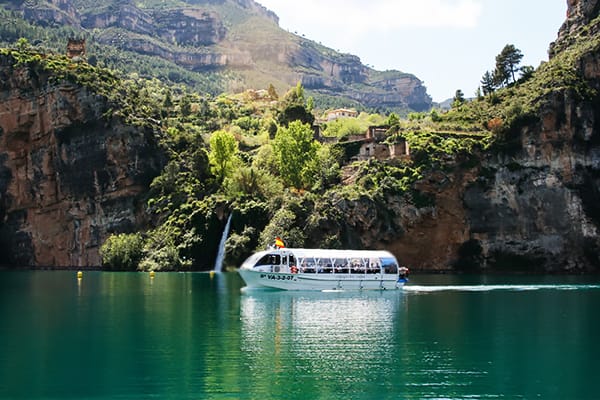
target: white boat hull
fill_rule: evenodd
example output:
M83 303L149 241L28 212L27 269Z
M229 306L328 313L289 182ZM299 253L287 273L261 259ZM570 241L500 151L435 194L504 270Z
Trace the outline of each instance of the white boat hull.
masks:
M329 273L294 273L266 272L247 269L240 269L239 273L249 288L271 288L285 290L315 290L319 291L328 290L394 290L402 288L404 281L398 279L396 274L347 274Z

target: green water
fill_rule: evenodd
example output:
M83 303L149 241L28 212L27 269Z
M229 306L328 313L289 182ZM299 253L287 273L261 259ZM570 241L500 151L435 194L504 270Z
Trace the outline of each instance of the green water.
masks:
M217 275L164 273L151 279L148 274L86 272L79 282L74 272L0 272L0 398L7 399L456 399L461 398L598 399L597 380L600 358L599 322L600 290L597 277L585 278L414 276L404 292L330 293L243 291L241 279L233 272Z

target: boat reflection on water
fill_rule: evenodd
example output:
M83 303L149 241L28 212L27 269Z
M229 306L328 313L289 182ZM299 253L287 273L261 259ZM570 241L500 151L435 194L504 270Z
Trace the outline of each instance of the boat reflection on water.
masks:
M242 350L251 358L250 365L267 370L291 368L315 378L337 374L355 379L372 373L371 366L376 365L389 365L393 360L393 350L396 330L401 329L398 324L403 314L402 310L406 303L403 292L289 292L260 290L245 290L241 298L241 308Z

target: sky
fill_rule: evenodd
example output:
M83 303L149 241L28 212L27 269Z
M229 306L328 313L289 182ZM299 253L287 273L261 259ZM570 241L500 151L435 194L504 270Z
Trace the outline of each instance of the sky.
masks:
M484 73L494 69L495 58L506 44L513 44L524 54L522 65L538 66L548 59L547 52L550 43L556 39L558 31L566 17L567 0L256 0L279 16L281 27L336 50L358 56L363 63L377 70L397 70L413 74L423 81L434 101L440 102L453 97L459 88L466 97L473 97Z

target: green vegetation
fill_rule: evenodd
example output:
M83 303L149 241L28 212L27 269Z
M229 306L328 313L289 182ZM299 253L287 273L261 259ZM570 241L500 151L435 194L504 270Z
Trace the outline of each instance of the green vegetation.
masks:
M154 228L142 233L119 233L109 237L102 247L101 253L105 266L112 269L181 270L209 267L224 223L218 216L218 209L234 214L231 239L228 243L228 253L236 264L257 247L271 241L274 233L284 237L288 243L300 246L309 245L324 234L330 246L341 247L337 230L346 223L344 213L334 212L336 201L365 201L383 205L389 196L403 196L421 206L429 206L433 203L410 188L434 163L445 163L442 156L421 157L419 162L381 159L355 162L344 156L339 144L322 144L315 141L313 129L303 121L314 118L310 112L311 101L304 98L304 90L299 84L277 102L273 88L266 97L251 91L235 96L202 96L179 86L168 87L155 80L147 80L133 74L121 80L113 72L84 62L74 62L62 56L40 53L21 39L14 47L0 50L0 54L12 59L16 68L26 68L33 73L47 74L52 83L71 82L85 86L107 99L110 108L105 111L105 116L122 118L132 124L152 127L169 158L162 173L151 183L146 209L152 215ZM405 138L418 154L427 152L427 143L435 143L435 154L452 154L473 149L473 144L453 137L435 136L436 124L432 114L414 114L411 120L403 120L394 114L389 116L361 113L358 118L330 122L323 127L325 132L334 132L342 142L351 134L363 133L369 125L393 124L388 136L390 144L400 137ZM354 184L340 185L343 171L354 171ZM329 232L315 234L328 225Z
M210 138L210 146L209 159L211 167L211 171L216 177L219 183L222 183L233 171L237 163L238 144L232 133L221 130L213 133Z
M497 60L497 68L502 70L502 81L495 80L497 73L486 73L482 80L482 95L468 101L458 89L451 111L410 112L405 119L394 113L378 114L360 113L358 117L319 123L323 142L316 141L312 121L321 121L327 110L317 108L300 83L281 97L274 86L238 94L213 96L182 85L166 84L134 74L123 76L101 67L42 52L22 39L11 48L0 49L0 56L33 74L48 76L52 83L70 82L84 86L109 100L105 116L121 118L132 124L151 127L168 157L163 172L152 181L147 200L147 211L152 218L152 228L143 233L114 233L102 247L103 262L111 269L206 269L211 267L227 216L233 214L231 236L227 243L228 263L237 264L250 253L279 236L290 246L360 247L361 231L369 221L387 221L387 230L402 229L394 225L401 217L391 203L416 208L436 207L435 187L430 193L424 189L433 173L447 174L479 168L481 157L492 152L507 154L520 151L520 131L524 126L537 123L539 112L555 95L565 92L582 99L597 99L596 90L589 86L579 70L581 58L600 49L600 39L582 34L572 45L536 70L527 69L516 79L520 53L514 46L505 48ZM359 154L363 141L352 141L354 135L363 135L369 126L386 126L383 137L377 144L384 147L406 142L410 151L410 157L367 156ZM477 247L462 249L470 256L477 257ZM493 176L492 171L482 170L481 177Z
M121 234L110 236L100 249L100 254L107 269L126 270L136 270L143 256L144 239L140 233L134 233L132 234Z
M310 126L302 123L301 121L294 121L289 124L288 128L283 127L279 129L273 142L273 152L278 170L285 184L294 188L309 188L313 182L314 173L313 168L313 162L316 158L319 149L319 145L313 138L313 132Z

